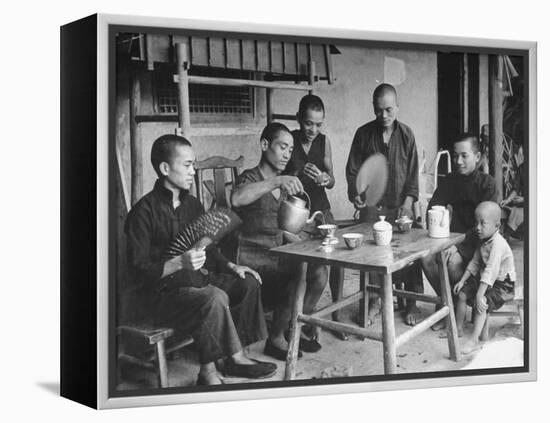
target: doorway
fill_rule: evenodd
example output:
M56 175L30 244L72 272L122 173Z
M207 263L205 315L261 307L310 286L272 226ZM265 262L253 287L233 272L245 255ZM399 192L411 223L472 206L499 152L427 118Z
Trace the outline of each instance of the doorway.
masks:
M479 55L454 52L438 52L438 149L451 150L453 139L463 132L479 133Z

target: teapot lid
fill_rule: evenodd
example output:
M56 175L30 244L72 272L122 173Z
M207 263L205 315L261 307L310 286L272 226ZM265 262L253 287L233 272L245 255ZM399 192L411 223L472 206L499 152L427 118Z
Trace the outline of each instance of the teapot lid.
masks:
M385 216L379 216L379 218L380 220L373 225L373 229L377 231L387 231L392 230L392 225L386 221L385 220Z

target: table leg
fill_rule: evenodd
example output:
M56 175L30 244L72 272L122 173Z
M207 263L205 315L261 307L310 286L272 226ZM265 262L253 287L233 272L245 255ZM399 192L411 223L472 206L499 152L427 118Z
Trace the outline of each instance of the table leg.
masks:
M359 307L360 325L363 327L367 327L369 306L369 294L367 288L369 281L369 273L364 271L360 271L360 291L362 291L364 296L359 303Z
M166 355L164 341L164 339L160 339L155 345L155 354L158 367L158 373L159 385L162 389L169 386L168 381L168 371Z
M334 265L330 266L329 281L332 299L333 302L336 302L342 299L343 295L344 268ZM340 311L338 310L332 313L332 319L335 321L340 321Z
M458 351L458 335L454 310L448 270L446 265L444 252L440 252L437 262L439 270L441 287L441 294L443 303L449 307L449 313L446 318L447 336L450 356L453 361L458 361L459 354Z
M293 294L294 300L292 308L291 321L288 352L286 361L285 376L285 380L294 380L296 373L296 366L299 347L299 341L302 324L298 320L298 316L302 314L303 310L303 305L306 288L307 262L303 262L300 268L300 273L299 278L293 289Z
M382 318L383 340L384 362L384 368L385 374L392 374L396 373L396 354L395 333L394 316L393 297L392 274L384 274L384 279L382 289Z

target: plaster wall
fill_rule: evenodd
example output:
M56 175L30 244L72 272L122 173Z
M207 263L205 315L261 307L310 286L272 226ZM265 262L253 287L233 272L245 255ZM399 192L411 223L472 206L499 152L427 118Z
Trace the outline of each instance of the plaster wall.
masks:
M338 45L341 54L332 56L334 71L337 79L332 86L323 81L317 84L314 92L322 98L326 107L324 131L332 141L336 185L328 194L336 218L351 218L354 209L347 199L347 186L345 178L345 167L353 136L358 127L374 118L371 95L374 89L381 82L394 83L398 92L399 102L399 119L411 127L415 133L420 162L425 158L428 172L437 151L437 52L388 49L368 49L363 47ZM256 96L256 115L249 123L241 124L224 123L216 124L193 124L192 140L198 161L214 154L236 159L240 154L245 157L245 168L254 167L259 161L259 135L265 124L265 90L258 89ZM130 188L129 131L129 83L123 76L118 79L117 122L116 140L123 163L124 179ZM152 141L164 133L175 133L176 123L146 123L139 125L143 144L144 194L151 189L156 177L149 161L149 157ZM292 114L296 112L302 92L276 90L274 97L274 109L276 113ZM142 113L152 113L152 93L149 81L146 77L142 83ZM292 129L297 127L296 122L283 121ZM402 63L397 72L388 64Z

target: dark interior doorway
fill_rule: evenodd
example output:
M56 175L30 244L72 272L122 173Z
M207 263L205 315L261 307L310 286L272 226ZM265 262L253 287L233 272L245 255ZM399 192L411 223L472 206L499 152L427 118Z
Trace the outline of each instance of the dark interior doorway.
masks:
M472 132L479 135L479 56L475 54L468 54L452 52L448 53L438 52L438 149L451 150L453 139L462 132Z

